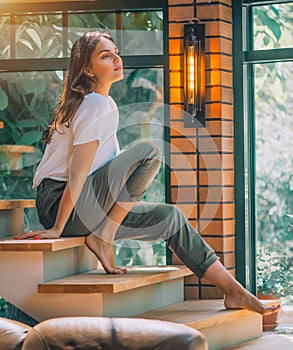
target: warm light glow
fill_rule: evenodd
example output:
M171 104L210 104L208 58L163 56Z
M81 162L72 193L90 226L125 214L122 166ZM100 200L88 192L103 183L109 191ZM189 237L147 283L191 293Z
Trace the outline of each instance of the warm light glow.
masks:
M194 95L195 83L194 85L195 79L194 75L195 71L195 57L194 59L195 49L193 45L187 48L187 52L188 72L188 83L187 81L188 89L188 103L193 104L194 102Z

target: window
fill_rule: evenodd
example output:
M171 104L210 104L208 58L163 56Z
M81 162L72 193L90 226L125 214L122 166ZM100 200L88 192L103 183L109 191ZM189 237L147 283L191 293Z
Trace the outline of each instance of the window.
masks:
M236 110L241 113L240 108L244 110L243 119L238 120L235 125L236 135L235 147L236 160L242 162L241 174L237 173L236 190L236 220L238 220L238 233L240 240L238 247L237 254L241 249L245 251L238 262L242 282L246 284L253 292L257 290L267 293L272 292L278 296L285 297L288 301L293 293L292 265L293 257L293 180L292 176L293 164L292 152L293 148L293 122L291 117L293 108L293 93L289 85L293 75L293 39L292 35L293 25L293 1L245 1L242 9L238 8L238 15L243 14L243 22L246 28L245 33L243 71L243 90L235 92ZM239 213L245 203L245 217ZM235 80L238 84L242 81L238 75ZM235 30L235 35L239 35L239 28ZM235 49L235 62L238 56ZM242 91L245 98L241 100Z
M0 28L1 32L0 53L0 120L4 122L5 127L0 130L0 145L30 145L34 147L34 152L24 153L20 159L13 163L9 153L0 151L0 198L34 198L35 194L31 187L33 175L44 150L44 144L40 141L42 133L46 128L57 104L70 54L71 47L75 40L89 30L103 29L110 32L120 49L125 69L125 79L112 87L111 94L116 101L120 110L120 121L118 137L121 147L126 147L142 138L153 138L164 152L165 125L163 104L167 97L164 91L164 84L167 80L167 61L164 56L167 52L167 46L163 34L167 27L167 8L164 1L148 1L138 2L133 8L133 1L125 1L122 6L120 1L80 2L35 3L31 4L0 4ZM122 242L117 242L115 246L118 265L139 264L166 264L165 242L150 244ZM162 168L142 200L165 203L165 170L163 161ZM27 210L25 219L26 229L35 229L40 226L35 210Z

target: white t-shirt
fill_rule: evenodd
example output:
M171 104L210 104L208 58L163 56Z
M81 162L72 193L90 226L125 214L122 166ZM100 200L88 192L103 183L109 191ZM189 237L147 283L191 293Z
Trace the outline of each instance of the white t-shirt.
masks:
M36 188L44 178L48 178L61 181L68 181L70 164L72 157L73 149L75 145L83 144L95 140L99 140L99 146L88 175L92 173L114 158L120 151L116 133L118 128L119 116L117 106L113 99L109 96L107 97L93 92L85 96L85 97L77 111L69 127L62 126L58 128L59 133L54 130L51 141L47 146L42 159L36 171L33 181L33 188Z

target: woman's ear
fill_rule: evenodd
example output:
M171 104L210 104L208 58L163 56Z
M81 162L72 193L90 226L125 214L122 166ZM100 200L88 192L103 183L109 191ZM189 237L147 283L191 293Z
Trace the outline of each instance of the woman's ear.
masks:
M86 67L84 71L84 74L89 77L94 77L94 75L90 67Z

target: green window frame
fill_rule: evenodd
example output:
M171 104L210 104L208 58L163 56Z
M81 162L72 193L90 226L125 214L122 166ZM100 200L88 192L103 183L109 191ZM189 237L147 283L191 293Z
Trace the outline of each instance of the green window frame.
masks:
M234 90L234 122L235 138L234 142L235 150L235 202L236 260L236 277L239 282L255 294L257 289L256 280L256 212L255 200L256 194L255 186L256 172L255 115L254 92L254 65L257 63L267 63L293 61L293 48L281 48L261 50L254 50L253 45L254 34L253 21L253 6L279 4L293 2L288 0L278 1L258 1L250 0L240 1L233 1L233 56L234 86L238 88Z

